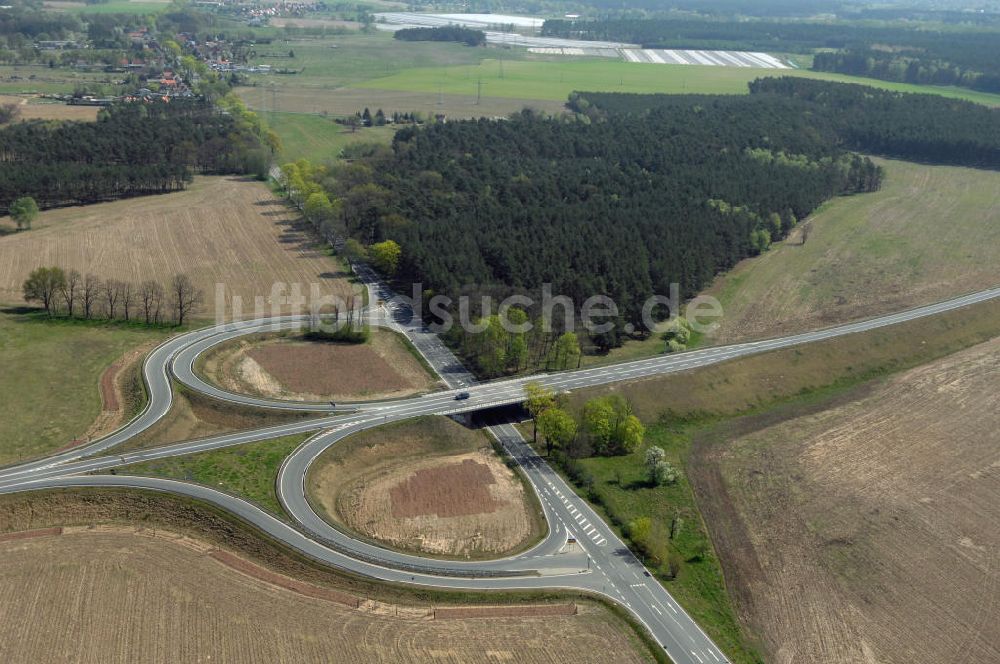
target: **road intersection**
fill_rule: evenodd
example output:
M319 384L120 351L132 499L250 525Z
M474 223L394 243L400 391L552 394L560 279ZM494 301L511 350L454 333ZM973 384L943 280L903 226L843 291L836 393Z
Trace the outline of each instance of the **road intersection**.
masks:
M409 398L337 406L264 400L224 391L201 380L194 369L198 357L212 347L246 335L301 325L308 317L292 316L238 322L189 332L166 341L149 354L143 370L149 396L147 409L118 431L94 443L28 463L0 469L0 493L79 487L126 487L183 495L219 506L290 547L329 565L384 581L451 589L503 590L533 588L565 588L603 595L630 611L677 664L703 664L729 661L722 652L594 511L547 465L509 424L490 426L490 431L518 463L537 494L550 529L546 537L531 550L509 558L471 563L437 560L395 552L352 537L319 517L306 500L305 477L311 464L325 449L352 433L387 423L424 415L457 415L523 402L525 383L535 381L559 392L693 369L737 358L871 330L949 311L1000 297L999 287L921 308L793 336L680 353L615 365L478 384L438 338L389 302L392 294L363 266L357 266L372 303L366 320L405 334L449 386L448 390ZM286 459L279 472L276 494L293 522L288 524L239 497L194 483L108 473L111 469L149 460L184 455L304 432L316 432ZM112 453L115 448L160 420L172 406L172 379L211 396L244 405L316 412L316 418L121 454ZM457 392L469 392L469 399L455 400Z

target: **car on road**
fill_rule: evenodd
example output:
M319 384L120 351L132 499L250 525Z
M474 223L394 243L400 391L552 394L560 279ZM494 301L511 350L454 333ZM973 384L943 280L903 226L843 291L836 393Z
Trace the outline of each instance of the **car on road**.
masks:
M455 396L455 400L466 400L470 398L470 396L469 392L460 392Z

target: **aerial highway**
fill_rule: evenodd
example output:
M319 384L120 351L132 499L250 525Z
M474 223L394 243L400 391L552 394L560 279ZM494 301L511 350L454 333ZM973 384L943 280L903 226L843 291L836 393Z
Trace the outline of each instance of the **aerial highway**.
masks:
M953 310L1000 297L999 287L916 309L787 337L703 349L614 365L478 384L443 344L418 321L408 320L408 312L364 265L356 271L369 288L371 306L365 317L370 324L389 327L406 335L448 386L446 390L404 399L336 405L266 400L222 390L203 381L194 369L199 356L215 346L246 335L301 325L307 316L289 316L238 322L187 332L164 342L149 354L143 369L149 395L147 408L118 431L98 441L42 459L0 469L0 493L79 487L126 487L188 496L222 507L276 539L313 558L339 568L390 582L459 589L565 588L600 594L625 607L650 633L674 662L686 664L725 663L728 659L594 511L524 441L513 426L498 421L489 430L519 464L537 494L549 526L547 536L531 550L508 558L470 563L446 561L399 553L355 538L327 523L311 508L305 494L305 477L311 464L325 449L354 432L422 415L457 415L522 402L525 384L532 381L563 391L684 371L737 358L871 330ZM107 473L133 463L194 453L305 432L315 433L284 461L277 480L277 496L293 522L289 524L234 495L189 482ZM315 412L316 418L119 454L114 449L161 419L172 406L171 380L175 380L217 398L249 406ZM468 392L469 399L455 400L458 392Z

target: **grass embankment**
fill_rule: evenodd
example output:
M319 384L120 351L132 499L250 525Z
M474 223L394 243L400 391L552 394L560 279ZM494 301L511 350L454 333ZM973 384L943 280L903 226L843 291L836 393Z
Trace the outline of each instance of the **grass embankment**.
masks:
M760 661L755 635L743 633L730 603L721 567L700 514L686 472L694 438L711 439L711 431L734 418L778 408L803 409L866 383L924 363L1000 335L1000 302L994 301L906 324L733 361L711 367L624 384L610 388L595 388L572 393L572 407L579 408L585 400L612 391L623 394L648 426L646 443L633 454L619 457L596 457L577 460L584 478L577 488L618 529L636 518L649 517L653 523L650 548L667 553L662 560L651 561L657 577L736 662ZM648 486L643 466L646 449L653 444L664 448L667 460L683 471L674 486L655 488ZM676 578L670 578L666 557L673 552L683 560Z
M447 466L476 453L492 455L491 440L485 432L471 430L445 417L421 417L366 430L350 436L330 447L312 464L306 482L307 496L316 510L334 525L371 541L373 535L358 531L366 524L358 524L358 498L365 504L380 499L387 479L391 485L411 478L418 469ZM379 539L378 544L404 551L453 558L487 559L514 554L536 544L548 532L543 513L534 492L523 475L515 469L513 478L498 480L497 473L507 473L505 468L490 468L496 484L516 482L519 489L505 493L504 504L495 506L502 523L493 523L488 513L482 521L475 509L466 515L442 517L432 513L416 515L442 539L450 537L470 544L461 546L461 552L446 553L444 548L434 547L432 533L427 534L426 541L408 530L407 519L395 519L388 513L378 513L375 528L393 537L392 543ZM449 487L410 488L436 509L449 509ZM508 517L519 524L527 520L526 529L506 523ZM473 492L471 486L465 498L471 501ZM472 532L474 526L483 532ZM396 498L388 502L395 506ZM513 533L521 534L512 540Z
M147 430L131 438L120 446L119 450L132 450L153 447L235 431L257 429L320 416L316 413L282 411L244 406L215 399L193 391L175 382L173 386L173 402L171 408L164 417Z
M785 241L759 257L745 261L725 276L708 292L720 298L726 314L715 337L723 341L765 336L777 336L922 305L975 290L1000 284L1000 173L966 168L925 165L899 161L877 160L887 171L882 189L874 193L833 199L824 205ZM808 241L801 245L803 227L808 229Z
M61 319L48 319L43 313L19 309L0 309L0 390L3 400L3 415L0 419L0 466L52 453L84 435L100 414L102 406L99 384L103 372L128 351L144 344L156 343L177 331L172 328L151 328L122 323L89 322ZM133 413L143 406L143 395L127 396L126 407ZM128 380L133 391L142 390L141 380Z
M278 471L283 460L311 434L299 434L181 457L169 458L127 466L118 469L119 474L143 475L197 482L244 498L279 517L284 514L276 495L275 485Z

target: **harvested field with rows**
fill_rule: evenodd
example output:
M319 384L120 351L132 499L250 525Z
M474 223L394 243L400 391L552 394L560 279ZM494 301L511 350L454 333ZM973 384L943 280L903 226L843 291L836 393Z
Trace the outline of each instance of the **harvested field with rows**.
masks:
M587 603L579 604L576 615L545 609L536 617L505 617L501 614L470 617L458 612L433 619L433 610L361 600L356 608L332 591L309 593L307 585L269 575L199 541L161 533L156 537L111 529L0 542L0 622L3 626L0 657L5 662L73 661L78 662L201 661L279 662L326 661L418 661L543 663L558 662L601 663L612 651L616 662L642 662L648 657L620 622L603 609Z
M310 294L310 284L317 284L320 294L347 297L352 290L340 263L319 246L282 201L276 199L263 183L233 177L200 177L187 191L41 212L30 231L13 233L13 223L7 218L0 219L0 302L21 302L21 288L30 271L40 266L57 266L135 283L154 278L166 284L175 273L186 273L204 293L203 318L215 316L217 283L226 287L221 301L224 317L232 317L233 296L242 297L242 316L252 316L257 297L264 313L288 313L292 307L284 303L292 284L298 284L304 297ZM271 297L274 284L285 286L276 299Z
M537 540L545 531L536 498L511 469L507 468L491 449L483 432L471 431L446 418L427 418L367 431L335 444L312 466L307 483L310 500L324 516L332 522L397 549L458 558L498 557L522 550Z
M1000 661L1000 624L996 620L1000 583L1000 534L995 526L1000 520L1000 396L995 388L1000 369L1000 339L994 339L822 405L777 420L767 414L749 417L711 433L695 446L690 471L703 514L731 582L738 612L760 638L773 662L916 663Z

